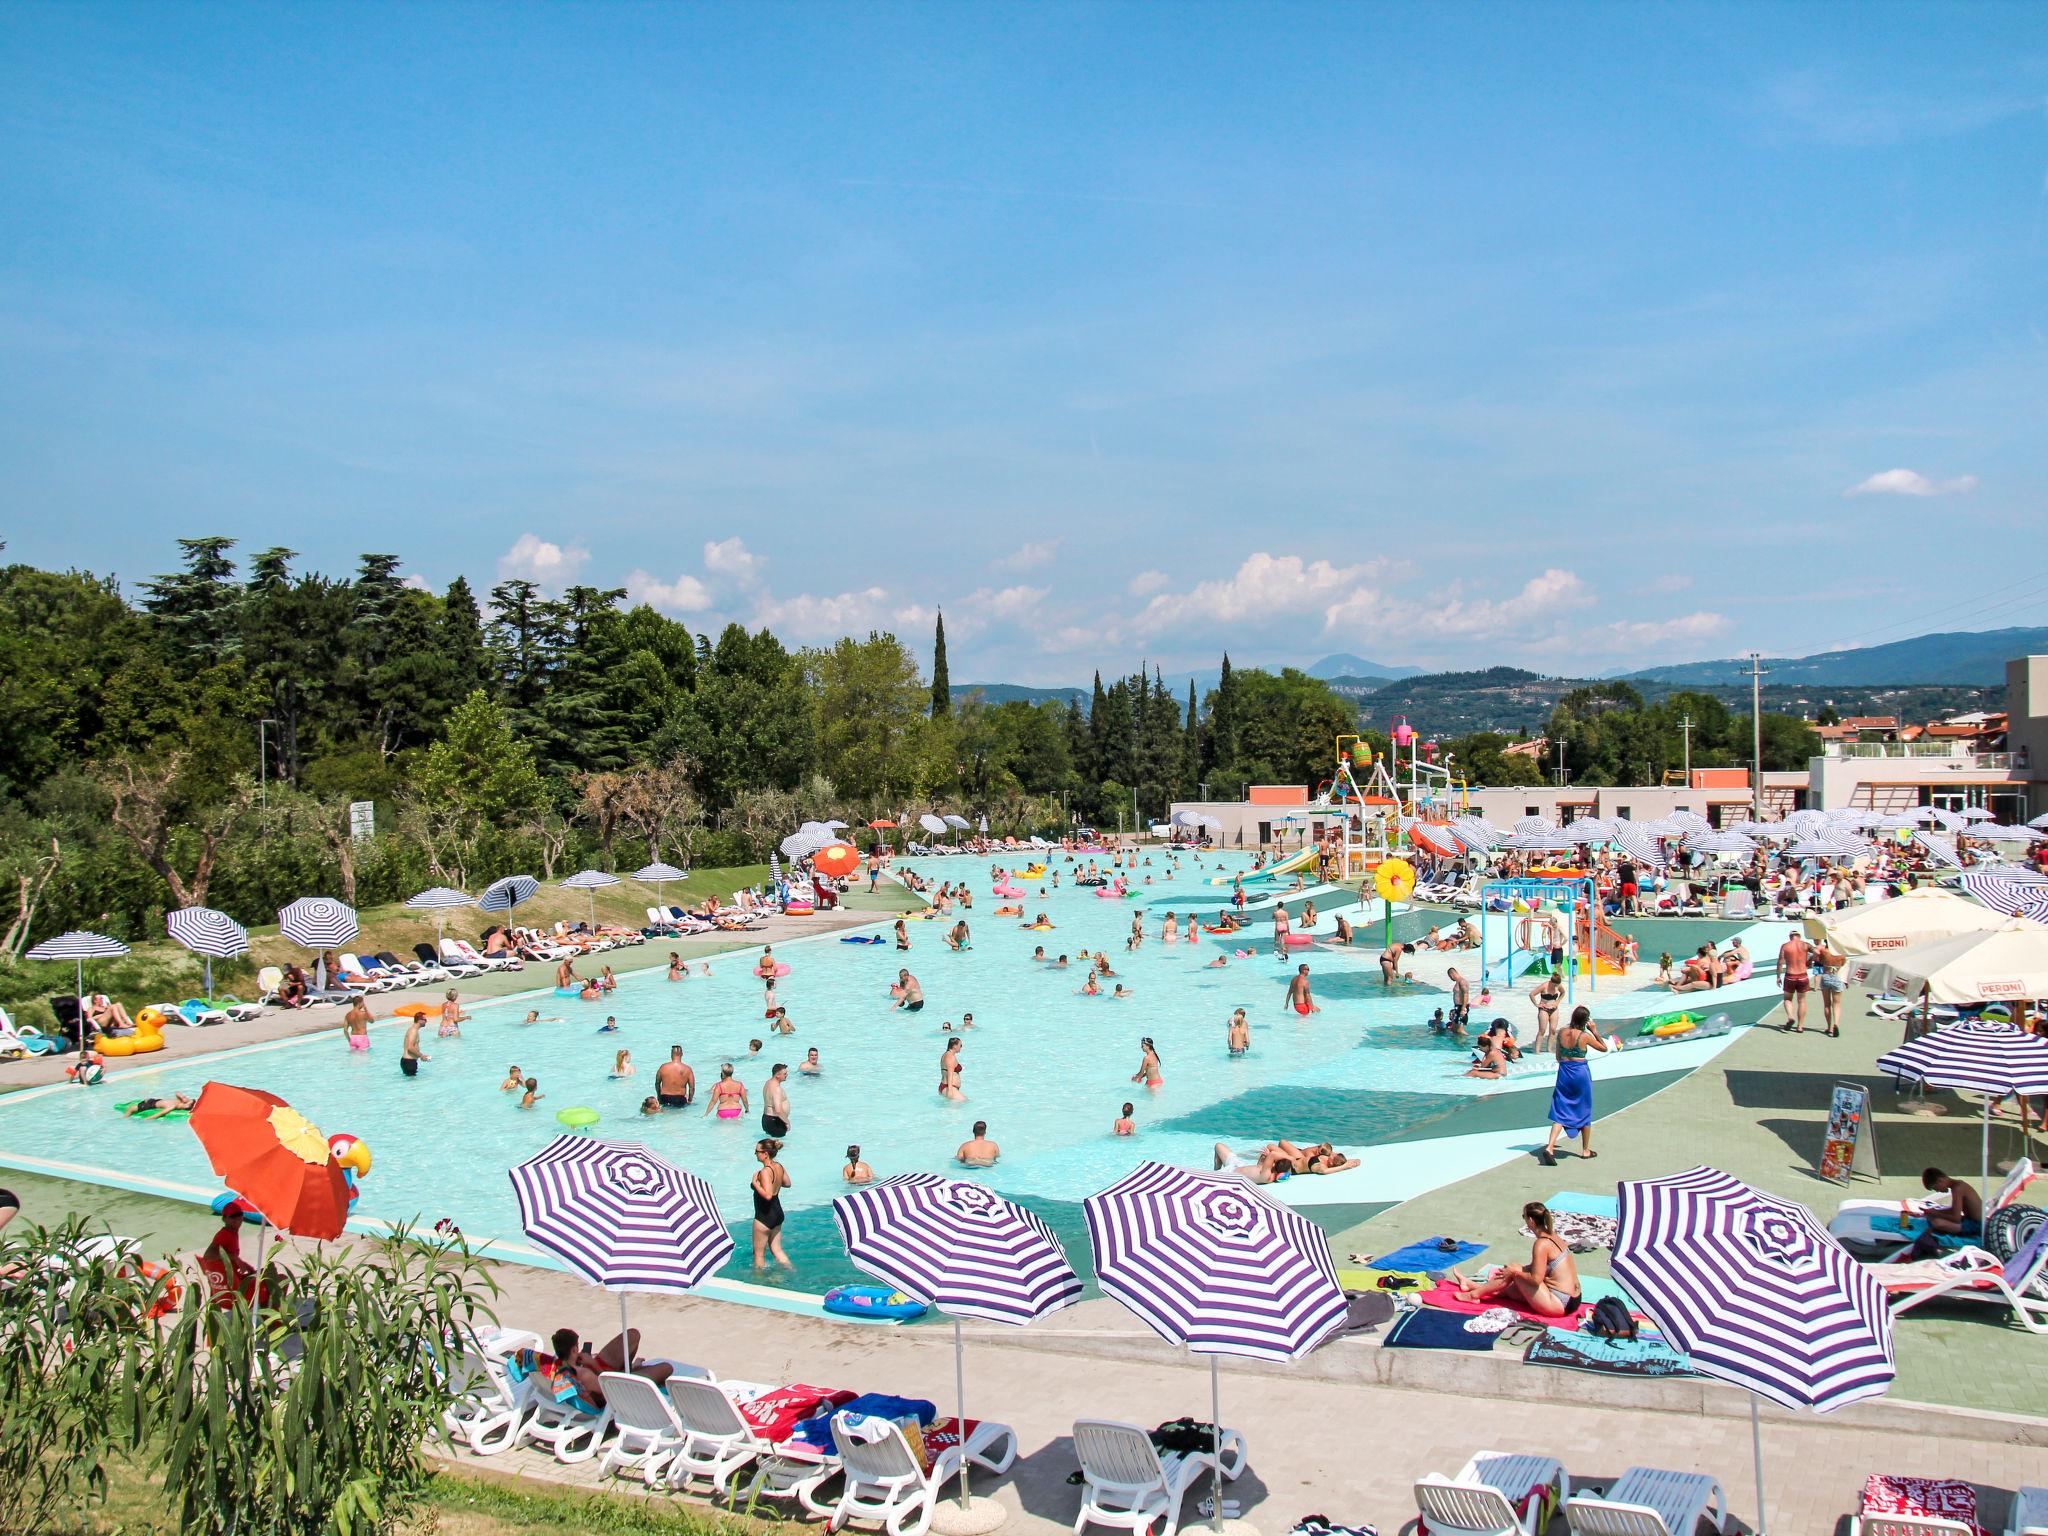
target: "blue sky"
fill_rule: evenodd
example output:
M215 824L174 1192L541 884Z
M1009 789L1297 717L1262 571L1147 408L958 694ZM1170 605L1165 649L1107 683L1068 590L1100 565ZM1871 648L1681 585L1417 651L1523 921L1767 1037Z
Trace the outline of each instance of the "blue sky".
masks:
M168 567L179 534L287 543L330 570L385 549L437 588L457 573L621 585L698 625L764 621L797 644L880 625L923 643L943 603L956 676L1062 683L1139 661L1311 660L1331 650L1426 666L1508 662L1573 673L1748 650L1797 652L1942 628L2048 622L2048 7L1300 5L15 6L0 11L0 523L11 557L143 577Z

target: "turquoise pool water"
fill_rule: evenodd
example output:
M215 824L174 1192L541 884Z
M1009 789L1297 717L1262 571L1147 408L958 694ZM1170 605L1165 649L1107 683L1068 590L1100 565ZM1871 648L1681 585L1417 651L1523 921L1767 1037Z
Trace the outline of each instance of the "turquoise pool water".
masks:
M730 1275L751 1278L747 1215L762 1086L774 1061L791 1064L787 1243L798 1268L778 1281L812 1294L851 1278L828 1211L848 1143L858 1142L878 1174L945 1169L977 1118L1003 1148L1002 1162L980 1178L1043 1211L1084 1254L1077 1203L1146 1157L1206 1168L1214 1142L1331 1136L1342 1144L1413 1137L1433 1116L1498 1086L1463 1078L1466 1055L1418 1027L1443 996L1425 987L1382 992L1372 944L1349 950L1319 945L1283 963L1271 957L1268 918L1256 916L1249 937L1163 945L1158 936L1165 913L1217 912L1229 895L1210 878L1247 865L1243 856L1212 856L1178 869L1157 852L1128 899L1108 900L1075 886L1065 863L1060 886L1028 881L1027 914L1049 913L1055 931L1033 933L994 915L989 862L962 856L909 862L933 882L966 880L974 894L971 950L954 954L943 942L947 921L910 921L911 953L823 936L775 946L792 973L776 984L797 1030L787 1038L766 1032L754 949L714 957L711 977L668 983L660 967L628 975L605 1004L533 995L480 1005L458 1039L426 1039L430 1059L413 1080L399 1074L397 1025L379 1025L368 1054L347 1052L338 1032L120 1074L114 1088L29 1092L0 1098L0 1162L204 1199L219 1189L194 1138L179 1125L129 1121L113 1111L116 1098L199 1089L211 1077L277 1092L327 1131L357 1134L375 1154L357 1213L385 1221L453 1219L470 1238L522 1247L507 1170L558 1134L557 1110L586 1105L601 1116L593 1135L644 1141L710 1181L739 1243ZM645 1118L637 1112L672 1044L680 1044L699 1078L699 1107ZM1079 966L1061 972L1030 959L1040 943L1052 954L1107 950L1131 998L1083 997ZM729 1060L754 1100L748 1117L724 1122L703 1114L704 1092ZM962 1032L965 1102L947 1102L936 1093L944 1039L971 1010L975 1027ZM1283 1006L1286 981L1302 957L1310 964L1323 1011L1303 1019ZM920 1015L894 1012L888 989L901 963L913 969L929 1001ZM540 1080L542 1104L526 1112L499 1086L512 1063ZM1165 1086L1151 1094L1131 1082L1147 1034L1161 1053ZM1238 1060L1225 1051L1226 1018L1237 1006L1249 1010L1254 1047ZM1320 908L1357 911L1355 894L1310 889ZM1110 1134L1124 1101L1135 1102L1136 1138ZM1143 917L1148 939L1135 953L1124 948L1134 913ZM610 1076L618 1049L631 1050L636 1076ZM821 1052L821 1076L795 1071L811 1046ZM1396 917L1397 933L1428 922L1420 912ZM597 1032L610 1013L619 1033Z

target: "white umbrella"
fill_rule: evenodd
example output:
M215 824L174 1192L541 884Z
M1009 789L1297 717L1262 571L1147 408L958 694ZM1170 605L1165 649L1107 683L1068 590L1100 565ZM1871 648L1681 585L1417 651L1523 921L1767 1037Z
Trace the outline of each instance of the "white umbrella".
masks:
M77 1023L80 1059L84 1061L89 1033L84 1007L83 962L86 958L120 957L129 953L128 947L119 941L88 931L69 931L44 942L27 951L25 958L40 961L74 960L76 964Z
M559 882L562 889L580 889L585 891L589 905L589 926L595 930L594 894L596 889L610 887L623 882L620 876L592 869L585 869Z
M657 905L666 908L663 887L668 881L680 881L688 878L687 872L663 862L656 861L635 872L632 878L639 882L653 884L657 892Z
M945 813L942 818L947 828L954 830L968 830L972 824L965 818L953 813Z
M2004 915L1952 891L1925 885L1883 902L1865 904L1826 916L1805 919L1805 929L1810 938L1824 940L1847 956L1886 955L1998 927L2005 919Z
M1958 813L1963 821L1995 821L1995 815L1987 808L1980 806L1971 806Z
M943 836L948 829L946 823L938 816L928 813L922 813L918 818L918 825L927 832L935 836Z
M2048 996L2048 925L2015 917L2002 919L1996 927L1924 944L1871 959L1855 979L1913 996L1925 985L1930 1002L1966 1006L1998 1001L2012 1001Z

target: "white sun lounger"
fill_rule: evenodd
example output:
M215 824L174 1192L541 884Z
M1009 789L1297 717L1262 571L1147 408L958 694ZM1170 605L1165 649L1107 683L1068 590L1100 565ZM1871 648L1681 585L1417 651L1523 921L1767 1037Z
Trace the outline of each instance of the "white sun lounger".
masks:
M667 1479L676 1488L686 1488L694 1478L709 1482L713 1496L730 1493L733 1476L751 1466L757 1470L749 1492L777 1499L793 1498L814 1514L825 1515L831 1506L812 1503L814 1489L839 1471L839 1460L809 1447L767 1439L740 1413L737 1403L775 1390L763 1385L730 1381L718 1383L692 1378L671 1378L666 1389L685 1432L684 1442L668 1462Z
M987 1422L974 1423L964 1440L943 1446L925 1465L911 1449L901 1427L892 1420L843 1413L834 1414L833 1433L844 1473L843 1491L830 1516L832 1530L854 1520L882 1522L891 1536L922 1536L929 1526L938 1494L970 1461L998 1475L1007 1471L1016 1458L1016 1436L1009 1426ZM926 1434L959 1429L957 1418L935 1422Z
M1699 1522L1712 1504L1714 1532L1722 1532L1727 1519L1726 1496L1719 1483L1709 1476L1636 1467L1628 1469L1603 1498L1582 1495L1566 1499L1565 1508L1569 1529L1576 1536L1694 1536Z
M1206 1477L1213 1477L1219 1459L1214 1452L1159 1453L1144 1429L1129 1423L1100 1420L1076 1420L1072 1434L1084 1481L1082 1505L1073 1527L1077 1536L1090 1524L1113 1526L1146 1536L1155 1522L1162 1522L1158 1536L1174 1536L1182 1504L1188 1492ZM1234 1480L1243 1470L1247 1453L1243 1435L1226 1428L1219 1434L1223 1477Z
M533 1378L514 1383L506 1365L506 1356L515 1349L538 1344L537 1336L523 1331L501 1331L484 1338L465 1334L455 1354L449 1382L455 1396L441 1418L446 1434L479 1455L493 1455L510 1448L534 1402Z
M1929 1514L1893 1513L1878 1513L1853 1516L1850 1521L1850 1536L1978 1536L1976 1527L1965 1522Z
M2032 1333L2048 1334L2048 1301L2030 1293L2048 1266L2048 1223L2044 1223L2010 1260L2002 1262L1982 1248L1966 1247L1955 1253L1913 1263L1871 1265L1869 1269L1892 1296L1891 1311L1895 1317L1933 1300L1977 1301L2009 1307L2015 1320Z
M2018 1489L2006 1530L2006 1536L2048 1536L2048 1488L2028 1486Z
M1909 1240L1896 1230L1878 1225L1881 1220L1923 1214L1930 1206L1918 1201L1908 1202L1862 1198L1842 1201L1828 1224L1829 1232L1843 1242L1871 1245L1891 1243L1903 1246ZM1986 1214L1999 1210L2017 1199L2036 1171L2031 1159L2021 1158L2002 1185ZM1934 1200L1931 1208L1940 1208L1945 1202Z
M598 1476L636 1471L650 1488L659 1485L676 1453L682 1449L688 1435L667 1393L642 1375L608 1371L600 1377L615 1434L600 1460ZM675 1374L709 1382L710 1373L697 1367L676 1365Z
M1414 1484L1418 1510L1432 1536L1535 1536L1544 1529L1547 1514L1570 1495L1570 1481L1559 1461L1546 1456L1483 1452L1473 1455L1452 1479L1432 1474ZM1527 1510L1518 1515L1515 1506L1538 1488L1548 1490L1548 1496L1530 1499Z

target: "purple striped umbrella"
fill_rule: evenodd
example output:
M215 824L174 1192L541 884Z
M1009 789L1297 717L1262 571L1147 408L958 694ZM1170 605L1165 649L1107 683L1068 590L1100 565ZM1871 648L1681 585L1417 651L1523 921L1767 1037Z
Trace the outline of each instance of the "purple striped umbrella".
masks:
M1989 908L2006 915L2026 917L2036 921L2048 921L2048 876L2020 869L1965 873L1960 878L1962 888Z
M621 1334L626 1330L625 1292L678 1292L693 1289L725 1262L734 1249L708 1184L642 1145L563 1134L534 1157L510 1170L526 1236L586 1279L620 1294Z
M1213 1420L1221 1434L1217 1357L1226 1354L1273 1360L1297 1359L1329 1338L1346 1320L1347 1305L1323 1231L1236 1174L1198 1172L1147 1161L1117 1183L1084 1201L1084 1212L1101 1288L1167 1340L1211 1358ZM1216 1528L1224 1517L1219 1453L1213 1504Z
M966 1421L963 1316L1019 1326L1075 1303L1083 1289L1056 1235L1040 1217L974 1183L925 1172L892 1177L861 1191L834 1198L833 1210L850 1262L866 1273L954 1318L958 1411L963 1426ZM963 1462L958 1503L964 1508L973 1503Z
M1922 1035L1878 1057L1877 1067L1898 1077L1916 1079L1928 1085L1978 1093L1984 1098L1981 1181L1986 1213L1989 1209L1989 1150L1991 1109L1995 1101L2011 1094L2036 1095L2048 1093L2048 1041L2008 1022L1972 1017Z
M1757 1397L1823 1412L1884 1392L1895 1375L1889 1311L1883 1287L1800 1205L1763 1194L1720 1170L1704 1166L1666 1178L1622 1183L1619 1188L1619 1226L1610 1268L1636 1304L1701 1372L1750 1390L1761 1536L1764 1504Z

